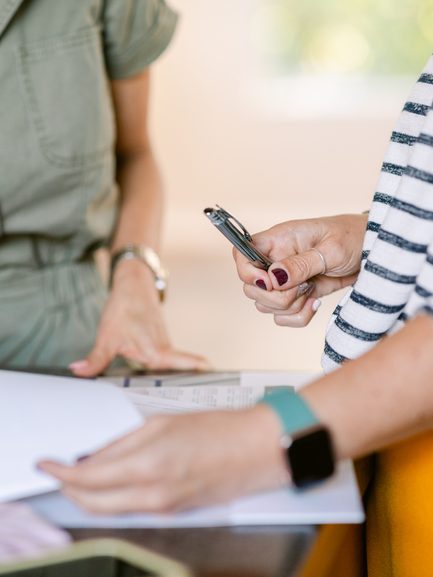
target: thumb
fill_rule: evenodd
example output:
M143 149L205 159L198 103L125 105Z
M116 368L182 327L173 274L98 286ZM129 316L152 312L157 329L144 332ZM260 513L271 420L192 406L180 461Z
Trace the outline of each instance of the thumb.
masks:
M285 290L292 288L302 283L306 282L313 277L325 274L326 270L326 262L321 251L317 248L312 248L307 251L289 257L276 262L272 264L268 271L274 289Z
M77 376L88 377L92 377L101 374L107 367L115 355L110 353L108 347L107 347L97 343L86 358L74 362L69 365L70 370Z

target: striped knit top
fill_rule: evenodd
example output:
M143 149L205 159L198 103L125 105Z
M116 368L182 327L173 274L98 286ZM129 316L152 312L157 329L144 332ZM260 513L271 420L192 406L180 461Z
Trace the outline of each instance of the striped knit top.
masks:
M396 331L408 320L420 312L433 313L433 55L429 60L405 104L392 133L371 207L364 241L360 274L357 280L334 311L328 327L322 361L323 368L327 373L347 360L356 358L368 351L383 337Z

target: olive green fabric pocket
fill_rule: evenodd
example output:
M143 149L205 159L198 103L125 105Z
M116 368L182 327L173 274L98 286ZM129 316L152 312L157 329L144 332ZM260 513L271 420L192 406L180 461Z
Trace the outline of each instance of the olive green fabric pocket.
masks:
M115 137L115 124L110 92L106 75L99 27L91 27L72 35L44 39L18 48L18 65L27 107L41 149L46 159L53 165L64 168L73 167L80 168L99 164L113 149Z

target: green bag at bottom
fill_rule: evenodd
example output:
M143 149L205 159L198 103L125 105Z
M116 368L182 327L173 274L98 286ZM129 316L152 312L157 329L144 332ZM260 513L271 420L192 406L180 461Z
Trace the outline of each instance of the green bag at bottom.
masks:
M0 577L6 577L193 577L192 573L182 564L145 549L117 539L98 539L74 543L66 548L46 556L31 560L0 566Z

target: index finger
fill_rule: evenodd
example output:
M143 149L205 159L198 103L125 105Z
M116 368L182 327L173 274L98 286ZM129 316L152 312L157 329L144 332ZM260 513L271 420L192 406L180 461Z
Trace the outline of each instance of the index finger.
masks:
M57 478L61 483L90 490L96 490L122 486L132 483L139 469L140 482L145 483L147 475L151 475L152 467L146 467L146 460L143 456L138 467L136 458L133 453L128 453L113 460L105 461L95 461L94 463L90 460L86 461L74 466L68 466L52 461L43 461L39 463L38 467L43 471Z
M238 275L240 279L244 284L255 285L262 289L271 290L272 288L272 284L265 270L256 266L250 261L240 252L234 247L232 253L236 266Z

